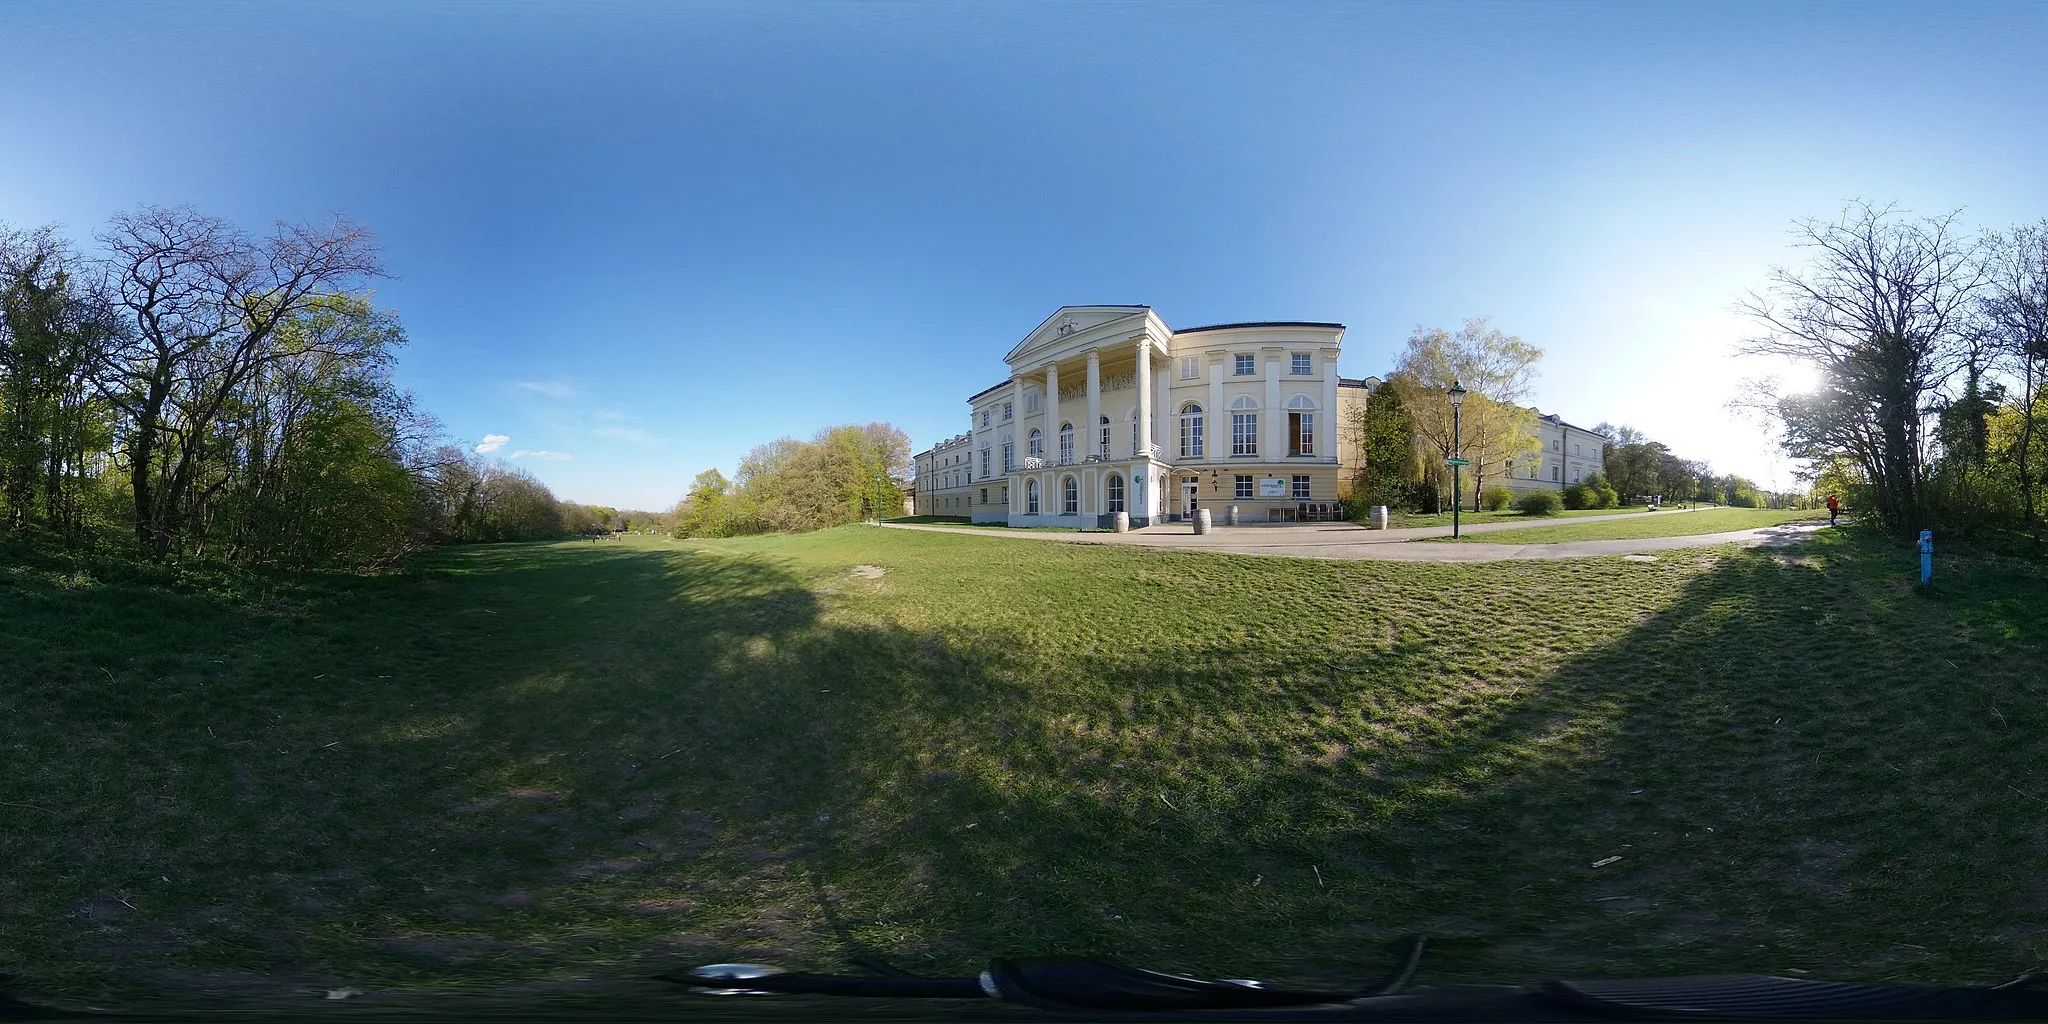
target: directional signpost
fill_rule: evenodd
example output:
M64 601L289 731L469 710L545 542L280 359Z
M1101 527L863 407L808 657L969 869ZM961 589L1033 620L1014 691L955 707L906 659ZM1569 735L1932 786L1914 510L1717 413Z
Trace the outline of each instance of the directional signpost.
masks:
M1470 460L1462 458L1451 458L1446 460L1446 465L1457 467L1470 466Z

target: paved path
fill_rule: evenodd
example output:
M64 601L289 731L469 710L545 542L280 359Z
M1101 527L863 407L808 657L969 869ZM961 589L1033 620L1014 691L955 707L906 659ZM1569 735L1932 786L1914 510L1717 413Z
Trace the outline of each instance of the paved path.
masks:
M1792 543L1823 527L1819 524L1802 523L1702 535L1636 539L1572 541L1548 544L1408 543L1416 538L1449 535L1449 527L1372 531L1347 523L1215 527L1208 535L1195 536L1185 527L1169 525L1128 533L1073 533L884 523L887 528L1054 542L1120 545L1287 557L1422 562L1487 562L1522 559L1544 560L1637 553L1726 544L1750 546ZM1570 518L1555 525L1681 513L1638 513L1628 515ZM1467 527L1472 532L1530 527L1522 522Z

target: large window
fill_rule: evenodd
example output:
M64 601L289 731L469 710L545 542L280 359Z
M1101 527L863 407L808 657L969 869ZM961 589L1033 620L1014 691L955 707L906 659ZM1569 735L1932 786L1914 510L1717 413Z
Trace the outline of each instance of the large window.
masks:
M1240 396L1231 403L1232 457L1255 456L1257 452L1257 436L1258 424L1257 403L1248 396Z
M1074 429L1072 423L1061 423L1058 442L1059 446L1059 460L1061 464L1071 464L1074 456Z
M1301 501L1309 500L1311 496L1311 478L1306 475L1293 475L1291 481L1292 487L1291 491L1293 499Z
M1312 371L1312 356L1307 353L1294 353L1291 357L1291 374L1296 375L1310 375Z
M1240 376L1248 376L1255 374L1255 356L1251 354L1237 354L1234 358L1234 374Z
M991 421L990 419L991 415L988 410L982 410L980 418L980 425L983 427L988 427Z
M1112 474L1107 480L1107 491L1108 513L1126 512L1125 501L1125 484L1122 475Z
M991 449L987 446L983 446L980 450L980 459L981 475L984 479L992 475L991 470Z
M1204 458L1203 421L1203 408L1198 404L1189 404L1183 408L1180 415L1179 454L1181 458Z
M1109 457L1110 443L1110 419L1106 416L1100 416L1099 421L1099 430L1097 455L1105 459Z
M1234 497L1240 499L1249 499L1255 497L1254 476L1246 474L1235 475L1234 482Z
M1013 418L1013 404L1009 402L1005 402L1002 406L1002 419L1007 422Z
M1034 458L1043 458L1043 445L1042 432L1036 428L1032 428L1027 437L1027 454Z
M1003 471L1006 475L1015 469L1014 448L1014 441L1005 441L1002 445L1002 457Z
M1062 491L1062 515L1078 515L1079 507L1077 481L1073 476L1064 477L1061 483Z
M1315 454L1314 441L1314 404L1307 396L1296 396L1288 402L1288 453L1292 456L1311 456Z
M1026 489L1026 513L1032 515L1040 514L1040 486L1036 479L1027 480Z
M1179 377L1184 380L1195 379L1199 376L1199 359L1195 357L1184 357L1179 360Z
M1027 414L1039 412L1040 397L1038 392L1032 392L1027 392L1025 398L1025 410Z

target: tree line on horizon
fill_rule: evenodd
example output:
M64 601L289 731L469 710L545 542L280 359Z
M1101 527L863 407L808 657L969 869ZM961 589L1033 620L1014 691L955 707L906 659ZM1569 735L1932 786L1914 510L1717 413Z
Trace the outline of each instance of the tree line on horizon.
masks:
M911 442L903 431L887 423L826 427L807 441L785 436L754 448L741 459L732 480L715 468L701 472L669 515L672 532L679 537L721 537L773 532L805 532L901 513L911 470Z
M1415 512L1441 512L1456 502L1469 509L1504 507L1515 495L1500 483L1520 461L1540 453L1537 413L1527 405L1542 349L1494 327L1487 318L1472 318L1455 331L1430 327L1416 327L1397 363L1347 425L1359 443L1360 463L1353 471L1351 504L1356 519L1375 504ZM1562 488L1562 505L1572 508L1612 507L1656 495L1670 501L1698 501L1750 507L1781 506L1806 501L1806 494L1775 494L1738 475L1715 475L1706 462L1682 458L1633 428L1603 422L1590 429L1609 441L1601 472ZM1452 494L1453 475L1445 461L1455 455L1470 460L1460 494ZM1468 391L1454 418L1448 391L1455 382Z
M394 358L407 339L395 313L375 306L366 285L386 273L368 230L340 218L327 225L281 224L259 236L189 208L144 207L112 216L84 252L52 227L18 231L0 224L0 536L44 537L72 547L112 546L156 560L364 569L388 566L433 543L551 538L598 517L588 507L560 501L530 473L448 443L438 422L392 380Z

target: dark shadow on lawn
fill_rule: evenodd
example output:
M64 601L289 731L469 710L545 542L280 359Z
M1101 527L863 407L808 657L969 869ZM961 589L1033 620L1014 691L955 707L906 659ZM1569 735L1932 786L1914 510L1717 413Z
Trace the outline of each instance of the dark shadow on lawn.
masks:
M1097 954L1187 971L1300 979L1366 978L1381 966L1384 940L1412 930L1443 936L1433 978L1807 969L1819 975L1980 981L2041 950L2048 838L2025 793L2048 800L2037 741L2048 718L2016 655L2048 634L2048 591L2038 570L2011 563L1953 569L1956 598L1898 593L1879 552L1833 540L1800 549L1588 565L1588 587L1671 573L1676 596L1624 632L1525 681L1461 675L1459 648L1430 638L1334 654L1313 642L1276 650L1203 638L1053 656L994 628L923 630L822 614L851 579L811 580L764 558L520 546L463 553L447 572L370 582L348 595L306 597L302 616L164 599L183 627L103 687L82 664L15 699L8 753L41 757L38 775L8 783L1 799L52 803L49 826L0 838L11 863L65 863L49 877L3 883L10 947L32 981L69 977L48 964L69 956L183 986L505 984L523 977L637 977L682 960L749 959L836 970L848 955L882 953L917 969L963 969L1000 954ZM238 650L263 672L216 671L201 663ZM43 591L17 602L117 601ZM1458 567L1430 574L1453 582L1490 570Z

